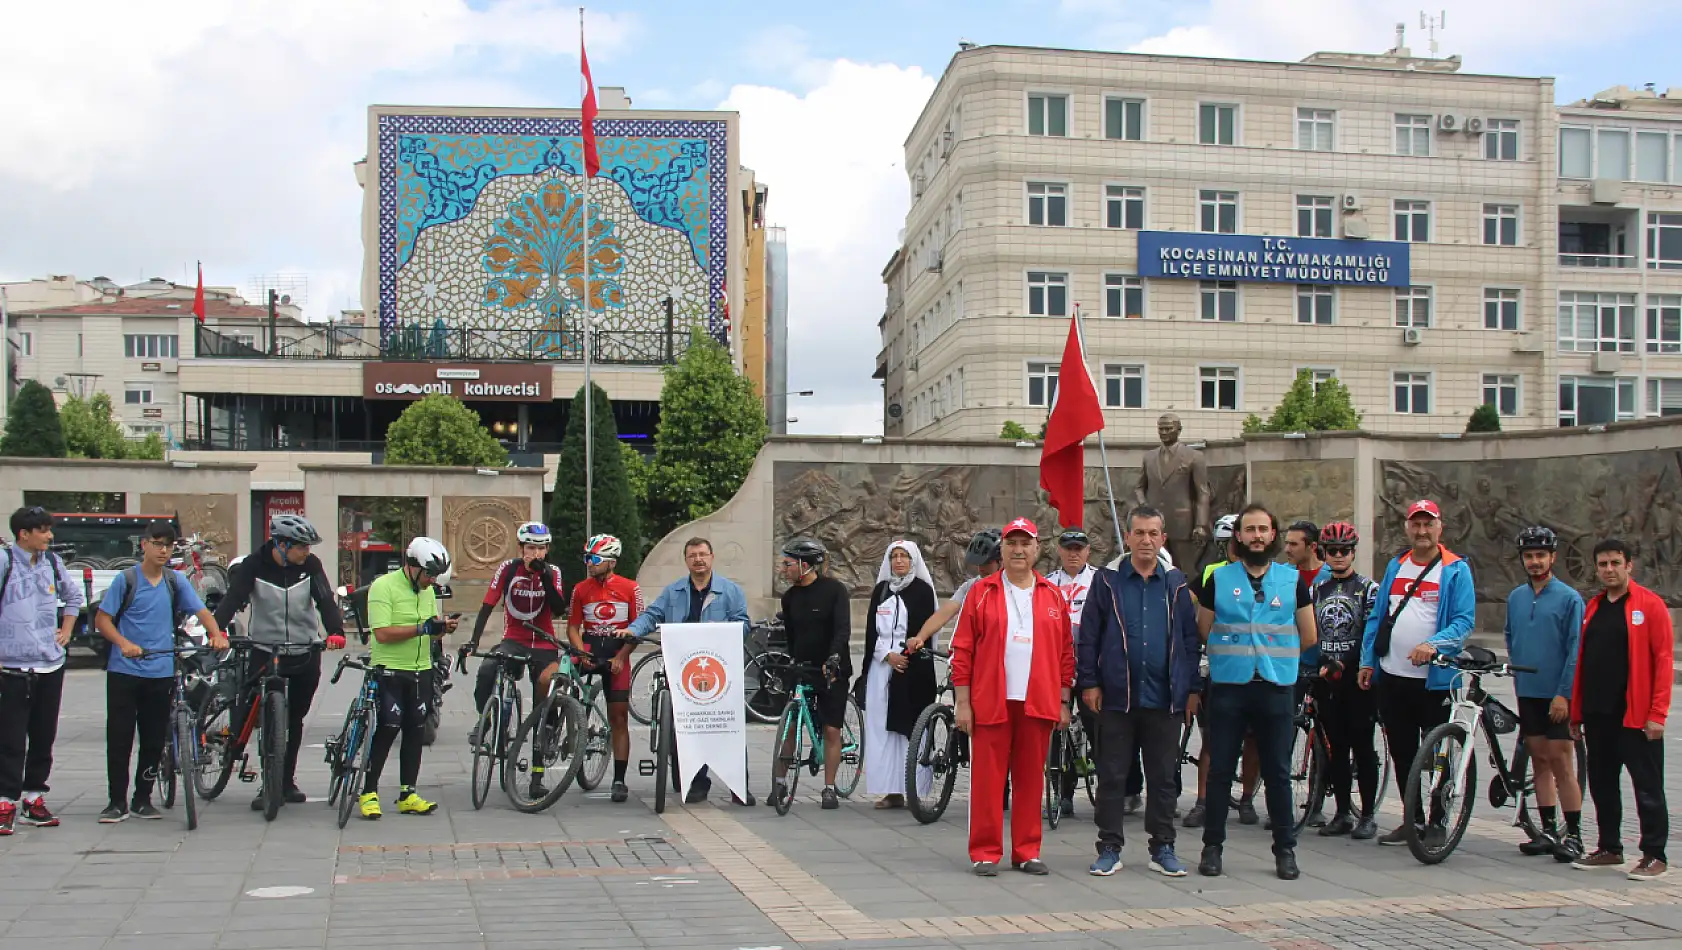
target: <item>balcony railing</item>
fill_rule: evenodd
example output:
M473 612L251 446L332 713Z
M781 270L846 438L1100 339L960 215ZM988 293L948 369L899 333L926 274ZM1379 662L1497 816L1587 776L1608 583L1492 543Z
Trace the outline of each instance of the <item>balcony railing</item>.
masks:
M1561 252L1559 256L1560 267L1569 267L1619 269L1634 269L1637 265L1637 258L1633 255L1593 254L1583 253Z
M399 325L379 346L337 328L320 328L291 332L274 340L272 348L263 348L201 325L196 328L196 355L203 359L368 360L411 360L583 362L582 334L566 331L446 327L442 323L429 326L414 324ZM687 350L689 331L670 326L654 331L600 330L591 334L592 362L622 365L665 365L673 363Z

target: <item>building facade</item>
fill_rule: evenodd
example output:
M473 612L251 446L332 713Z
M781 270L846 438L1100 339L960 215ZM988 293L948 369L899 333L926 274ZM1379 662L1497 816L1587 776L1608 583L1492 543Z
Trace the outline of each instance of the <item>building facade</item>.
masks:
M1302 369L1344 382L1370 431L1460 433L1475 405L1494 402L1509 430L1649 415L1646 389L1667 399L1662 335L1675 325L1664 260L1676 151L1664 126L1671 101L1648 95L1556 111L1551 79L1462 74L1458 60L1421 59L1400 48L1381 55L1319 54L1291 64L983 46L956 54L906 143L912 201L902 245L883 274L888 290L876 375L884 380L884 428L889 435L995 438L1006 420L1037 430L1055 396L1069 315L1080 308L1089 366L1112 434L1147 438L1160 412L1180 412L1192 437L1236 436L1248 414L1267 416ZM1561 116L1580 112L1591 145L1625 136L1630 164L1656 173L1662 135L1666 178L1643 184L1578 181L1561 172ZM1602 319L1605 303L1621 337L1559 337L1566 308ZM1614 412L1578 412L1583 393L1597 407L1609 392Z

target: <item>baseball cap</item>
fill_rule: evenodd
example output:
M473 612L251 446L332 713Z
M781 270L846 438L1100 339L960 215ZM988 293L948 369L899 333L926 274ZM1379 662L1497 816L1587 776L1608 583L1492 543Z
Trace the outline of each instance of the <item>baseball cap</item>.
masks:
M1038 539L1038 531L1035 523L1024 517L1018 517L1007 524L1002 531L1003 537L1015 532L1022 532L1027 534L1032 538Z
M1059 538L1059 545L1064 547L1079 546L1089 546L1090 542L1086 533L1082 529L1074 528L1063 531Z
M1411 518L1417 515L1427 515L1432 518L1441 519L1441 513L1436 503L1428 499L1421 499L1411 504L1407 510L1407 518Z

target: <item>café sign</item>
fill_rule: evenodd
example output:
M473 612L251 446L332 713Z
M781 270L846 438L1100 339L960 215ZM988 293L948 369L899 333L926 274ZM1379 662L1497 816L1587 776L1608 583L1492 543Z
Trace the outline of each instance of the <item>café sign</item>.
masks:
M1384 287L1410 286L1410 244L1399 242L1160 231L1139 231L1138 274L1147 277L1291 284L1326 284Z
M435 393L448 395L464 401L509 402L546 402L552 399L552 375L548 365L517 363L411 363L371 361L363 364L363 398L371 400L416 400Z

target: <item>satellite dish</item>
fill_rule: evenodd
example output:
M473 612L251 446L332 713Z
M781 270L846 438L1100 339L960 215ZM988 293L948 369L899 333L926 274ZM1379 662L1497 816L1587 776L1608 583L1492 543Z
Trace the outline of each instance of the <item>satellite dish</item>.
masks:
M54 378L54 388L63 389L67 386L68 381L65 376L60 375Z

